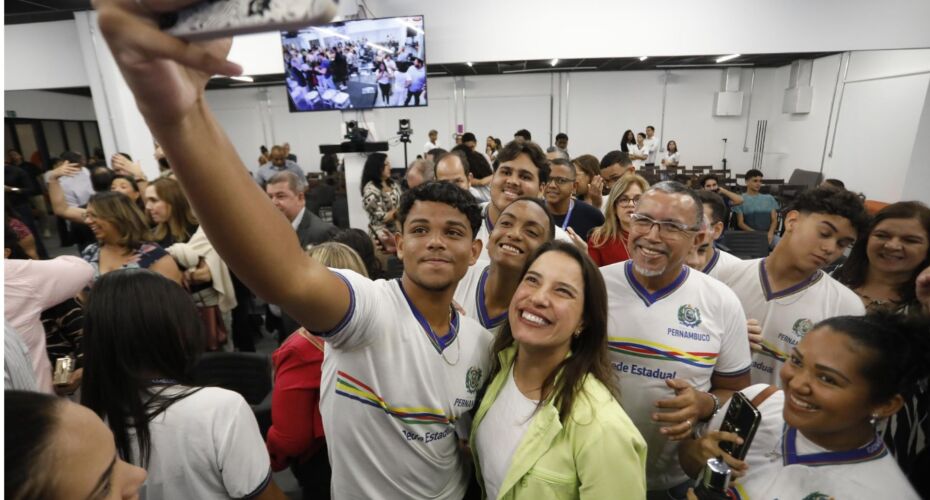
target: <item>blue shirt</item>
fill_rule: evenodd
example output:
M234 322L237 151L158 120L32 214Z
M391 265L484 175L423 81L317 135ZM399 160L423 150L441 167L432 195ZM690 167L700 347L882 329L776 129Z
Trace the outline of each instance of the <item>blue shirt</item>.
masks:
M778 203L773 196L766 194L751 195L747 193L743 195L743 204L732 207L734 212L743 214L744 223L755 230L767 232L772 224L771 213L773 210L777 211L779 207Z
M410 80L409 92L421 92L425 86L426 80L426 71L424 67L418 69L415 65L411 65L407 72L407 76Z

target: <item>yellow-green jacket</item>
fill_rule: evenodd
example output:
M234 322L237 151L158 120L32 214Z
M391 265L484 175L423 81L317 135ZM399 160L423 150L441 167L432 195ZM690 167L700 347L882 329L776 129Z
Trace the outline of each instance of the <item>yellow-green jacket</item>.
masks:
M565 423L560 421L558 409L550 401L537 411L519 444L500 490L499 499L513 500L566 499L606 499L611 498L644 499L646 495L645 465L646 461L646 444L640 433L607 388L594 377L587 377L583 385L582 393L575 398L570 416ZM470 439L479 484L484 487L481 471L480 452L475 446L475 436L482 421L504 385L516 354L516 347L509 347L499 354L501 368L489 385L474 419Z

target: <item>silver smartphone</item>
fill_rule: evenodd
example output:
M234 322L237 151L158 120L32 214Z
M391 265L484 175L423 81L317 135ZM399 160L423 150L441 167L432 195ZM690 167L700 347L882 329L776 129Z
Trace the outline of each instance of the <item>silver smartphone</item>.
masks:
M179 11L163 14L159 20L160 27L163 31L183 39L194 41L251 33L274 31L293 31L313 25L325 24L331 21L337 12L338 0L204 0Z

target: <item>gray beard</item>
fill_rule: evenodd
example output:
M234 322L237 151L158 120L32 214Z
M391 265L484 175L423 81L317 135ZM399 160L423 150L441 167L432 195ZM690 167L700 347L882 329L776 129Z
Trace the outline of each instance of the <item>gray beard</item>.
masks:
M645 277L654 277L661 276L665 271L665 269L655 270L651 270L645 269L637 265L634 260L633 266L635 271Z

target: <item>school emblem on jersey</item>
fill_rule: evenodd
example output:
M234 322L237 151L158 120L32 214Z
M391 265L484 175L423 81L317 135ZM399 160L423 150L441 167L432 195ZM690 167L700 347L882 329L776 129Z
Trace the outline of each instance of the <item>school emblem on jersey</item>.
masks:
M681 306L678 311L678 320L684 327L697 327L701 322L701 317L699 309L689 304Z
M800 338L802 338L813 328L814 324L810 319L803 318L799 319L793 324L792 329L795 335L796 335Z
M469 368L466 374L466 381L465 379L466 390L470 393L475 393L479 387L481 382L482 372L480 368L474 366Z
M835 497L818 492L813 492L806 496L805 496L803 500L833 500Z

